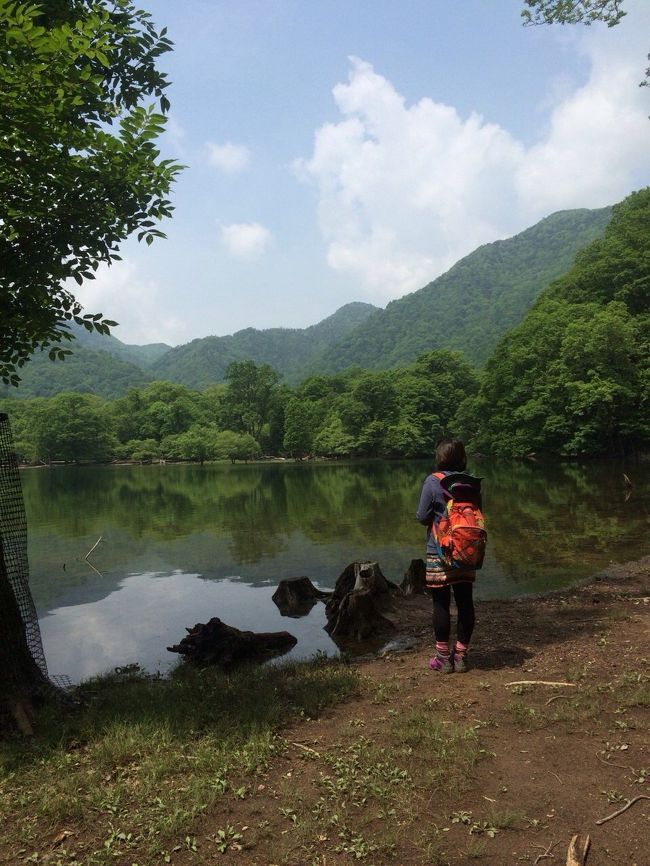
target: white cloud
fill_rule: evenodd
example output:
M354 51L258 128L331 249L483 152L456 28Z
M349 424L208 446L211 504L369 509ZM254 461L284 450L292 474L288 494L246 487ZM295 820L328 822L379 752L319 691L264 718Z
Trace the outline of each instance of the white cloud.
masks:
M240 258L254 258L262 254L271 242L273 236L269 230L257 222L225 225L221 227L221 240L228 251L233 255Z
M248 167L250 160L250 151L245 145L236 145L229 142L223 144L207 143L208 162L226 174L236 174Z
M650 25L650 16L646 7L646 15L632 14L618 28L589 31L580 41L580 47L591 63L590 78L584 86L560 99L551 113L549 129L546 137L528 150L525 163L518 172L518 190L522 199L531 198L538 209L552 210L569 206L597 207L614 202L630 192L635 180L648 165L648 152L650 148L649 91L638 86L643 74L648 47L646 38ZM645 171L644 183L650 182L650 175Z
M318 190L320 227L328 245L328 263L333 269L354 275L371 296L381 301L417 289L481 244L518 232L557 209L609 205L650 180L647 170L650 149L649 90L637 86L645 68L647 26L640 26L639 17L650 23L650 10L634 11L619 28L583 31L576 43L592 63L587 83L575 90L556 89L546 131L528 148L504 128L475 113L463 119L454 108L426 97L409 106L393 85L365 61L352 57L349 82L336 85L332 95L342 116L339 122L325 124L316 131L312 157L295 163L298 174L314 183Z
M180 319L165 312L166 307L161 295L161 289L155 281L142 276L135 264L123 259L109 267L103 265L98 269L95 280L86 281L82 286L73 285L70 290L84 306L86 313L103 313L106 318L117 321L120 325L112 330L112 335L128 344L145 344L155 342L163 342L174 345L187 337L187 327Z
M186 139L186 132L183 126L178 122L172 113L167 118L165 126L165 137L169 145L170 150L175 154L184 158L187 156Z

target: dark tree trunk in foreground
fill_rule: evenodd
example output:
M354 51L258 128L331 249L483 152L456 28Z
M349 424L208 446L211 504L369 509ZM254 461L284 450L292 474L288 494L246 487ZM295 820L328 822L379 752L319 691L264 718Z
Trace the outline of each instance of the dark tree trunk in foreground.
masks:
M225 668L237 663L249 661L263 661L286 652L298 643L296 638L288 632L258 633L239 630L222 622L219 618L214 617L206 624L198 623L191 629L187 629L188 635L181 640L179 644L167 647L168 651L179 653L187 659L200 664L216 663Z
M24 734L32 734L33 708L33 697L54 689L32 657L26 638L25 628L14 592L8 576L3 553L2 539L0 539L0 718L3 727L15 727Z
M392 598L401 593L400 589L385 578L376 562L354 562L347 566L337 581L334 593L326 607L327 621L326 629L332 638L348 637L360 640L392 632L395 628L393 621L384 615L392 608Z

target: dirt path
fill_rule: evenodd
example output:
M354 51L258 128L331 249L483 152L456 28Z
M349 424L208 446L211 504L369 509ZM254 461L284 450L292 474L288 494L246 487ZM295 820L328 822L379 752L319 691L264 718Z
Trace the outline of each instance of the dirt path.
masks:
M197 827L198 852L177 852L173 863L280 864L326 866L355 863L431 866L474 864L497 866L565 864L571 836L588 832L592 843L586 866L650 866L650 557L640 562L612 568L579 589L542 598L480 604L470 672L447 676L429 671L429 598L410 600L404 608L403 629L418 638L418 649L358 665L364 683L358 697L314 720L306 719L282 734L283 753L254 784L250 797L227 799ZM617 817L597 825L636 796L644 796ZM543 685L536 681L571 683L564 686Z

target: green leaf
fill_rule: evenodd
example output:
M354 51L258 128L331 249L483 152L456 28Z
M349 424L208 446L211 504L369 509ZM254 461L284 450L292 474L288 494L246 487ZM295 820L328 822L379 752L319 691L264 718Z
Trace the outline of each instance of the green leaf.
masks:
M154 214L149 206L167 196L180 165L161 166L156 142L163 130L168 101L161 96L169 81L158 65L172 44L158 32L148 14L137 9L129 0L117 0L114 11L102 2L49 3L45 6L0 0L0 82L3 93L3 109L12 119L11 135L0 136L0 165L11 166L0 203L0 224L7 249L0 275L0 297L11 297L10 315L0 318L0 346L11 346L15 354L0 354L0 376L14 377L12 365L40 347L50 350L48 342L64 320L75 321L80 308L64 282L91 280L100 262L119 261L119 249L128 236L144 232L151 244ZM153 108L152 100L161 101L158 114ZM66 19L68 5L75 14ZM29 156L17 163L16 154Z

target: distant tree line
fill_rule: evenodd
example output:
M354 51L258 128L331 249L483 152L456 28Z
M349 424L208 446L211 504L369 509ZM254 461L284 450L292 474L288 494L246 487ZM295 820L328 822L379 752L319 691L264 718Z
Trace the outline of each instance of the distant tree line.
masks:
M280 377L270 366L249 361L234 362L228 367L226 384L212 386L201 392L167 382L155 382L112 401L80 393L65 393L49 398L1 400L0 409L11 415L19 457L26 462L132 460L146 462L154 460L250 460L265 455L341 457L362 456L419 456L431 453L437 439L454 428L456 411L463 401L477 394L479 382L477 373L460 353L443 350L425 354L412 366L376 374L357 369L335 376L313 376L294 389L280 383Z

